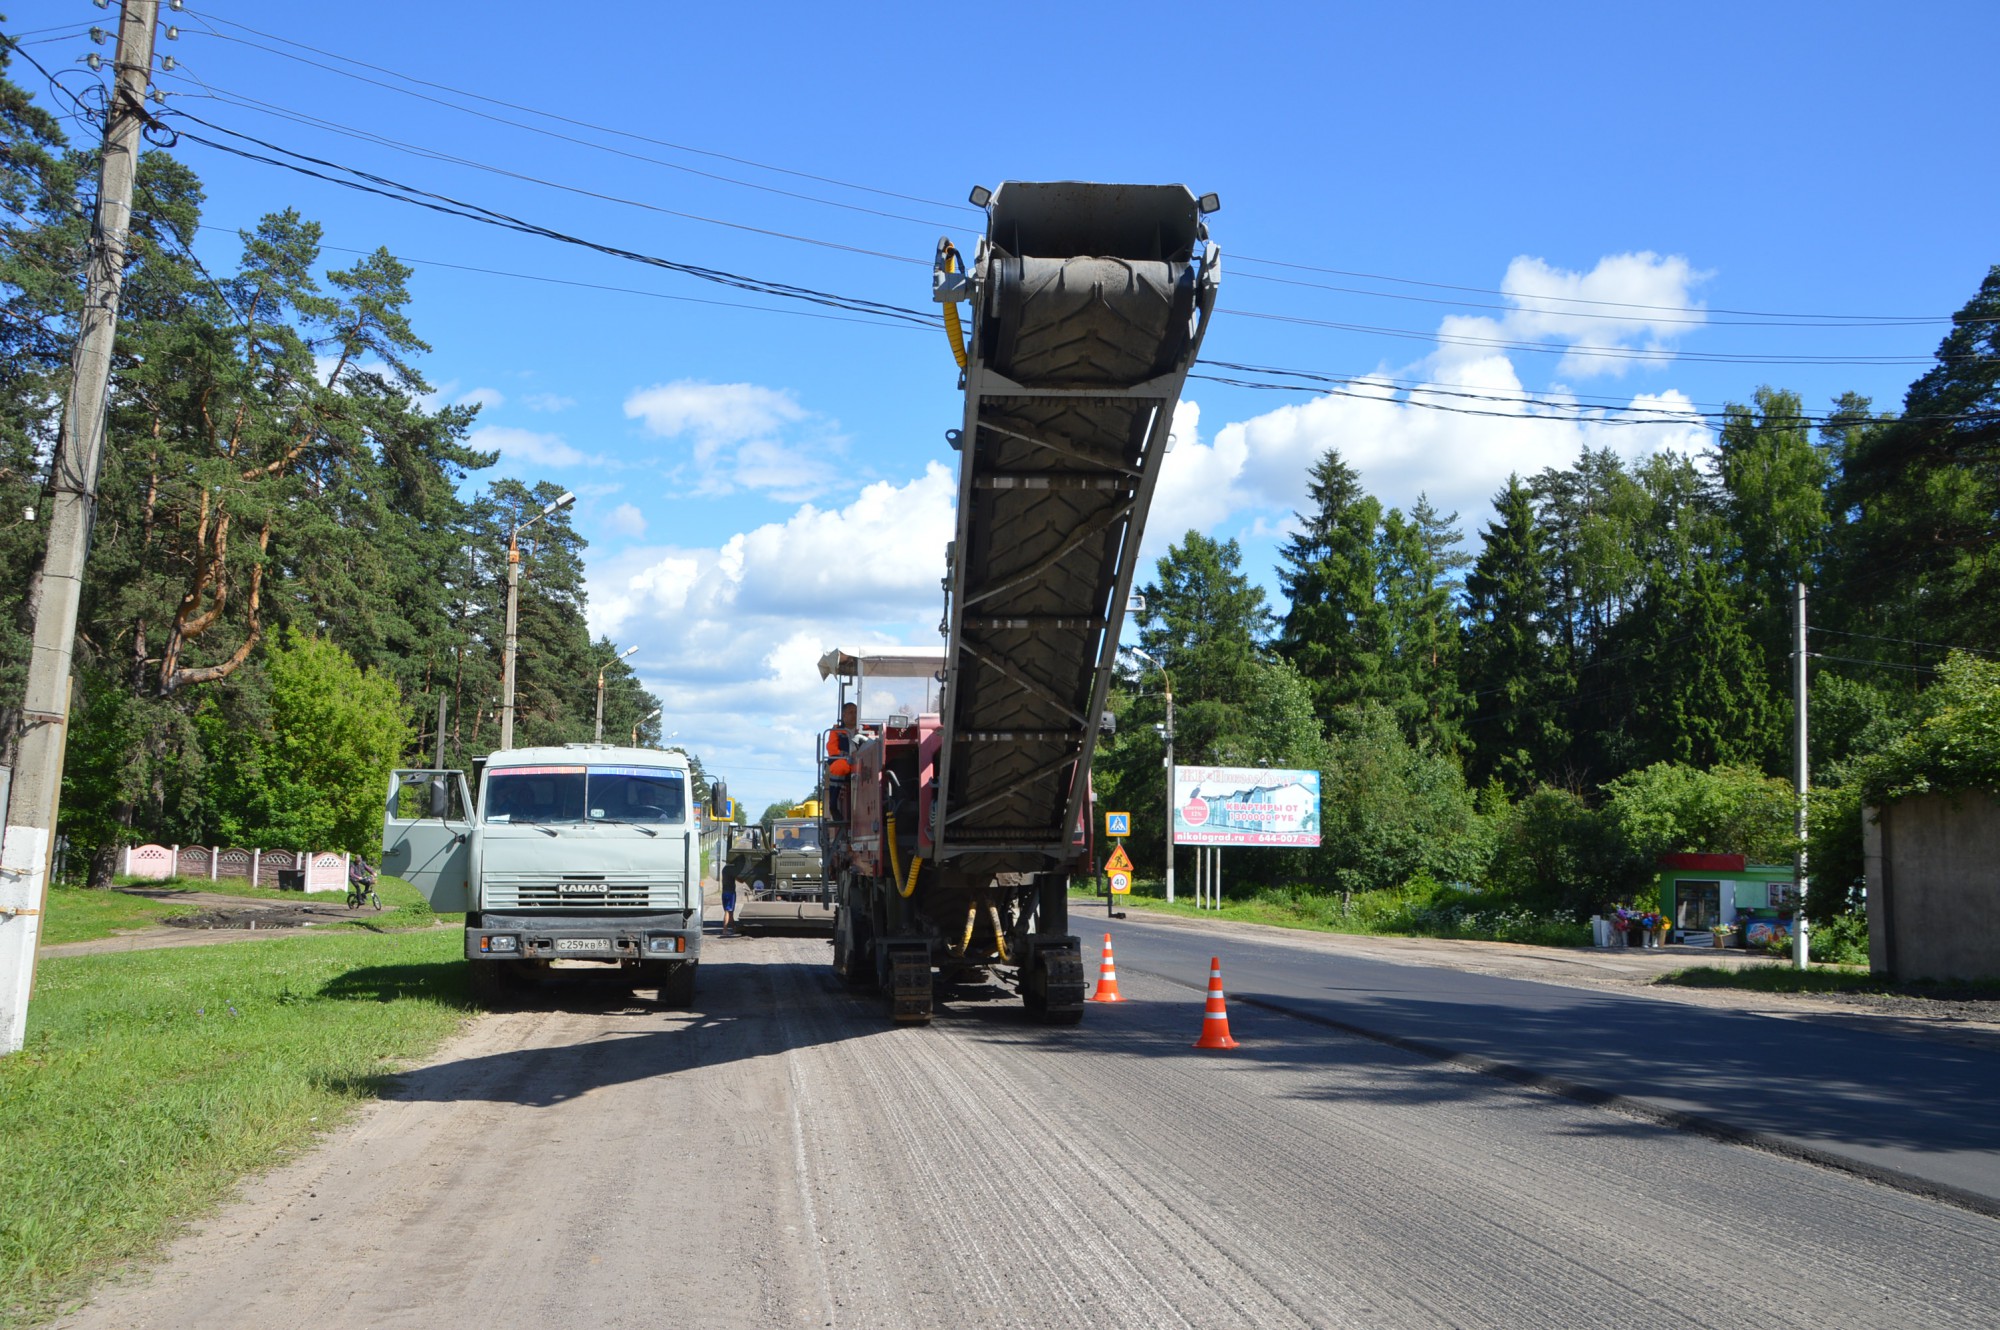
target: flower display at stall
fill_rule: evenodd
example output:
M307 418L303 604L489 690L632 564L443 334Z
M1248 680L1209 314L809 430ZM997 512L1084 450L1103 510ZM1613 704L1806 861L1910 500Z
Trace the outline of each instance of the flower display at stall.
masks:
M1619 905L1610 917L1609 922L1616 931L1622 934L1639 933L1644 945L1664 945L1669 927L1669 920L1657 910L1643 910Z

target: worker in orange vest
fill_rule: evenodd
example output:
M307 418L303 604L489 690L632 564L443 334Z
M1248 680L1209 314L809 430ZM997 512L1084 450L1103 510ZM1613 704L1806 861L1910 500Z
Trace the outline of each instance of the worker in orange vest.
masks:
M845 797L852 769L851 754L854 733L858 725L858 711L855 703L847 702L842 709L840 724L828 731L826 743L827 762L826 767L829 809L834 821L844 820L847 814Z

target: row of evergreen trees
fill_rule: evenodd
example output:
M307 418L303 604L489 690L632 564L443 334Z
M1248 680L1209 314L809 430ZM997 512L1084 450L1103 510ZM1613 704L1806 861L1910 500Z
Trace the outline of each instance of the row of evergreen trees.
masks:
M1727 412L1713 449L1697 458L1662 451L1629 464L1612 451L1586 449L1572 465L1508 479L1470 555L1456 520L1420 497L1406 514L1372 496L1335 445L1310 470L1306 505L1274 571L1288 606L1279 616L1242 568L1239 545L1190 532L1161 559L1140 620L1140 643L1173 680L1179 763L1316 767L1322 771L1325 852L1240 854L1239 877L1357 888L1396 886L1415 872L1473 882L1507 862L1506 844L1605 808L1620 791L1681 789L1666 772L1708 772L1764 810L1727 844L1643 847L1785 852L1790 803L1766 798L1790 769L1793 586L1811 587L1811 757L1827 871L1838 884L1858 871L1859 787L1865 761L1910 729L1949 651L2000 654L2000 266L1955 318L1932 370L1910 387L1901 413L1883 413L1851 393L1815 417L1794 394L1765 387ZM1140 817L1133 848L1160 865L1158 678L1134 673L1118 701L1125 717L1100 766L1099 788ZM1592 888L1583 869L1563 901L1574 908L1636 886L1646 857L1628 852L1622 869Z
M140 838L378 848L379 826L366 810L392 763L432 761L442 699L446 762L463 765L495 744L508 533L560 493L555 486L476 477L497 459L468 445L475 408L434 405L417 361L428 349L412 323L409 269L381 249L329 270L318 224L287 208L243 233L235 267L212 272L193 255L204 195L194 172L162 150L142 155L111 387L110 434L82 609L61 828L105 881L118 844ZM11 762L44 546L43 489L69 378L91 215L96 152L69 147L59 123L13 82L0 78L0 579L0 762ZM561 742L591 737L597 668L617 652L585 629L581 538L561 511L524 535L515 742ZM621 661L607 675L606 734L658 740L653 703ZM366 789L359 814L347 789L327 790L324 779Z

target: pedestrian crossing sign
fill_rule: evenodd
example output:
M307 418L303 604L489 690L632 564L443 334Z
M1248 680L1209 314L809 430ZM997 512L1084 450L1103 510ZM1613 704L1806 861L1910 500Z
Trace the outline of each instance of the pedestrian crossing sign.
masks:
M1113 852L1106 863L1105 871L1110 874L1125 874L1129 876L1135 869L1122 843L1115 847Z
M1105 813L1106 835L1113 838L1130 836L1130 812L1107 812Z

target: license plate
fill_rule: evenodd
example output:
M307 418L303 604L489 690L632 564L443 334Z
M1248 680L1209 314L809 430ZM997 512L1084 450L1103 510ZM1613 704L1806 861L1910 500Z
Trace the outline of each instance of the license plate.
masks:
M555 942L555 950L560 953L589 952L607 952L611 949L609 940L598 938L557 938Z

